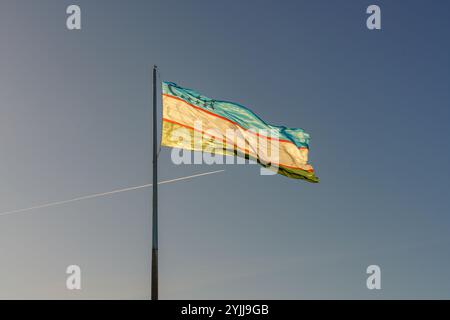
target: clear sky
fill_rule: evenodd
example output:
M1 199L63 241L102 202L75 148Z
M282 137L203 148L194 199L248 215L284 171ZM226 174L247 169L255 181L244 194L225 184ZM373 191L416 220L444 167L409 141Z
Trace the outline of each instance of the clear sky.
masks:
M269 123L302 128L311 134L310 160L322 182L313 184L280 176L260 176L258 166L218 165L173 165L168 148L160 153L160 179L164 180L225 168L226 172L160 186L160 298L165 299L198 299L413 298L450 298L450 232L449 165L450 5L448 1L127 1L31 1L3 0L0 5L0 212L12 210L151 182L151 65L158 64L162 80L198 90L209 97L242 103ZM0 216L0 298L131 298L146 299L150 296L151 189L140 190L27 212ZM69 4L79 4L82 11L82 31L67 31L65 10ZM82 270L82 291L68 291L65 286L67 265L78 264ZM366 7L371 4L381 5L382 31L369 31L366 27ZM366 289L366 268L373 263L382 267L382 290Z

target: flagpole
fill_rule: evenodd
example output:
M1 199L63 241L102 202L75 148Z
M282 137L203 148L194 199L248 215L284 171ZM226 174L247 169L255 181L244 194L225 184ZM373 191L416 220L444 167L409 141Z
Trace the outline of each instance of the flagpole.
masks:
M152 211L152 254L151 277L151 300L158 300L158 193L157 170L157 159L158 155L157 140L157 108L156 75L157 67L155 64L153 67L153 183L152 190L153 188Z

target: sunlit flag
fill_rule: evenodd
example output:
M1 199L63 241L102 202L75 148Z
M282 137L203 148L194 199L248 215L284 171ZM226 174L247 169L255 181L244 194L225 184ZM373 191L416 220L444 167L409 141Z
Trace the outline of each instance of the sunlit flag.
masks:
M308 156L310 135L302 129L270 125L261 119L249 109L236 103L211 99L193 90L184 88L170 82L162 82L163 99L163 112L162 145L165 146L224 155L236 155L254 160L264 166L290 178L304 179L310 182L318 182L319 178L315 175L313 167L308 162Z

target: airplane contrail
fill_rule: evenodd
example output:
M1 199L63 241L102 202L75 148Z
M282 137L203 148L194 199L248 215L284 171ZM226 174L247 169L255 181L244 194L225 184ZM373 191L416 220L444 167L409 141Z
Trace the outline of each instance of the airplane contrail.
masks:
M35 206L27 208L14 210L0 213L0 216L2 216L34 210L44 208L65 204L94 198L106 196L118 193L131 191L144 188L150 187L154 184L146 184L144 185L131 187L120 189L115 190L107 192L93 194L79 197L68 200L59 201L40 205ZM218 170L214 171L208 172L172 179L158 182L158 185L184 180L197 177L213 174L225 171L226 170Z

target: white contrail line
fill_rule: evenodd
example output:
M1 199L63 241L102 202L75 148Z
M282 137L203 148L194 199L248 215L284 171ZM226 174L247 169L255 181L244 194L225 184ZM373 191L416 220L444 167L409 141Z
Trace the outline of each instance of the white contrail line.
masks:
M65 204L94 198L106 196L118 193L131 191L144 188L151 187L153 184L146 184L144 185L119 189L107 192L88 195L75 198L68 200L59 201L45 204L31 207L27 208L21 209L5 212L0 213L0 216L2 216L34 210L44 208ZM225 171L226 170L219 170L197 174L158 182L158 185L163 184L184 180L197 177L213 174Z

